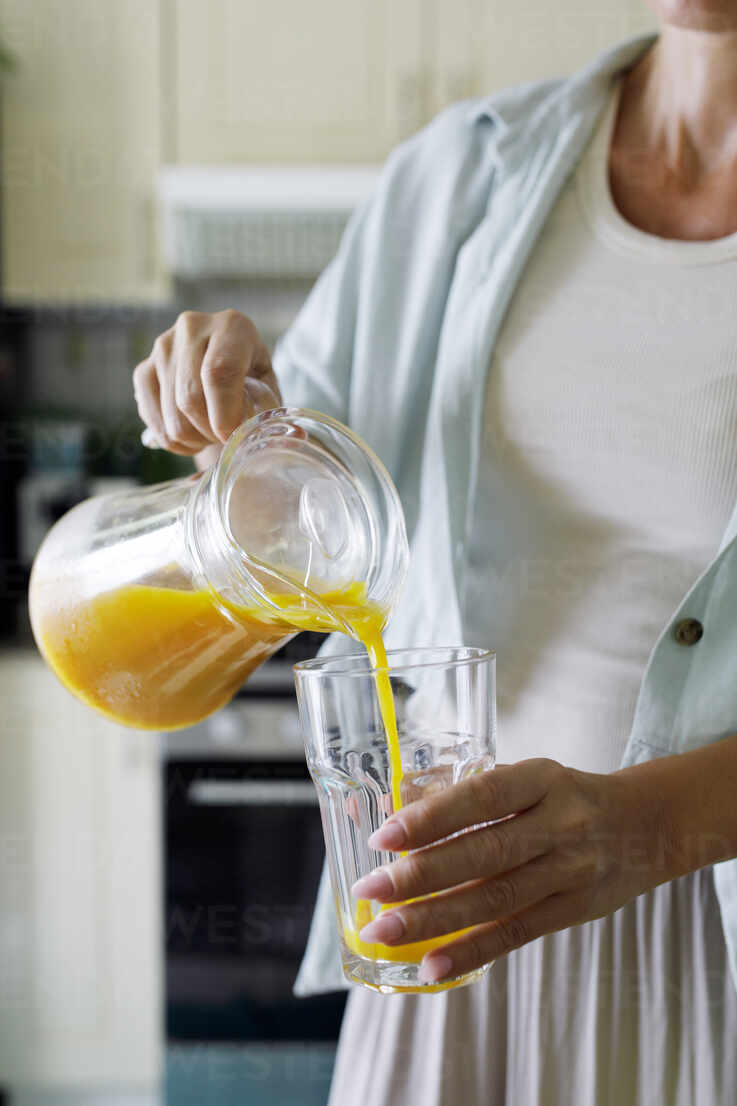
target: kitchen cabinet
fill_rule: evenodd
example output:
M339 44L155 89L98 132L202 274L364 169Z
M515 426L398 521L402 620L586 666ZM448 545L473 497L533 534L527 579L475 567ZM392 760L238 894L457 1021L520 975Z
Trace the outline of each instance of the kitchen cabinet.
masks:
M474 94L491 93L507 86L549 77L563 76L585 66L599 53L630 36L649 30L655 25L654 15L641 0L587 0L568 0L560 4L552 4L547 0L527 0L517 5L504 0L435 0L443 10L447 8L446 23L452 19L450 13L466 3L466 19L475 29L468 54L472 73L471 83Z
M482 48L478 41L481 20L485 20L483 8L487 0L426 0L424 14L426 23L425 42L425 60L426 84L429 89L429 114L433 115L452 103L475 95L486 90L479 86L479 55Z
M17 70L2 82L3 142L2 269L5 301L34 304L79 302L144 303L166 299L170 291L161 262L156 229L155 180L162 164L285 164L376 163L451 101L492 92L508 84L571 72L609 44L652 25L654 19L641 0L567 0L560 4L531 0L515 5L506 0L365 0L283 0L279 5L225 0L0 0L0 34L17 58Z
M155 242L154 180L161 159L160 2L143 0L0 0L0 35L16 57L16 68L2 84L3 197L2 240L3 289L5 301L28 303L111 301L144 302L163 299L167 287L158 263Z
M173 0L172 9L175 57L173 105L176 161L183 163L258 163L370 162L382 159L397 141L418 128L427 115L423 84L422 0L322 0L318 3L288 0L270 7L238 0Z
M181 163L288 163L382 161L396 143L421 127L447 104L474 95L483 95L510 84L573 72L612 43L652 26L655 21L641 0L600 0L587 4L574 0L558 5L539 0L513 5L506 0L376 0L324 0L318 5L289 0L272 10L235 0L214 0L205 9L199 0L170 0L169 47L173 53L171 94L165 97L172 109L173 159Z
M127 1094L126 1102L154 1103L161 1075L163 1023L161 987L163 948L161 895L159 759L155 736L117 727L74 700L57 682L34 651L15 649L0 653L0 699L4 705L0 727L0 1087L25 1095L33 1088L33 1102L47 1101L43 1093L67 1091L79 1105L100 1088Z

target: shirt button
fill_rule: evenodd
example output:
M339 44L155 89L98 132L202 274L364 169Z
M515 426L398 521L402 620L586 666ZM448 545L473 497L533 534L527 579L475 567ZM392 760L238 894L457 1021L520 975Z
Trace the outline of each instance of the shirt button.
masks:
M673 634L676 641L679 645L690 646L696 644L703 635L703 625L699 620L692 618L685 618L677 623L674 629Z

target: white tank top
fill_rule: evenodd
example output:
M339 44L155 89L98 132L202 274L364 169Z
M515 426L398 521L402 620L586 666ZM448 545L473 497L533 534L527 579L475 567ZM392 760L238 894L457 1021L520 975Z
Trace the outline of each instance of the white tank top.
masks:
M586 770L610 771L618 767L631 726L638 690L649 653L672 610L715 553L737 494L737 235L711 242L668 241L637 230L616 211L608 185L607 158L617 103L615 94L581 163L558 199L511 301L490 366L486 394L484 451L466 597L468 639L497 648L500 760L545 755Z
M606 158L614 104L577 173L557 203L513 299L489 372L486 447L467 597L468 637L498 648L501 760L545 754L583 769L616 769L631 723L641 673L656 636L688 586L714 553L737 491L737 236L710 244L664 242L630 228L611 205L606 180ZM644 893L607 917L545 936L494 962L486 979L470 988L396 1002L356 989L344 1022L330 1105L396 1106L405 1103L536 1106L615 1103L636 1106L726 1106L737 1102L737 1006L709 867Z

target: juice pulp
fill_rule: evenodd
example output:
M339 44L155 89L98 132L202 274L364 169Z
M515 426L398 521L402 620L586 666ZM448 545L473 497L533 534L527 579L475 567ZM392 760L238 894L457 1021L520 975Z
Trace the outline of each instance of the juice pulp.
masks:
M188 590L140 584L120 587L87 600L66 602L63 597L36 596L32 612L34 631L43 655L59 679L72 693L116 722L142 729L171 730L195 724L228 702L249 674L300 628L328 631L340 628L340 617L355 615L356 625L370 633L373 626L379 642L383 616L366 602L363 587L356 585L321 596L328 611L336 613L332 623L327 615L299 607L293 594L268 596L280 612L266 623L263 612L245 607L224 607L206 590Z
M240 621L230 617L215 605L209 593L132 584L71 605L45 606L35 613L34 627L41 652L62 683L75 695L114 721L140 729L169 730L191 725L210 715L230 700L248 674L272 653L291 633L284 627L269 627L244 617Z
M367 601L363 584L353 584L343 589L319 595L327 614L299 606L293 595L269 595L281 612L274 624L263 622L263 613L246 607L223 607L205 590L190 591L147 585L125 586L72 605L61 603L38 605L34 613L34 630L45 658L62 683L79 698L113 720L139 729L172 730L197 723L227 703L250 673L297 630L333 631L348 625L367 650L372 667L376 669L376 690L387 741L393 811L401 809L402 766L394 704L382 632L385 616L381 610ZM358 931L374 917L370 902L358 901L354 919L342 926L345 943L352 952L372 960L419 963L427 951L451 940L454 934L399 946L362 942Z

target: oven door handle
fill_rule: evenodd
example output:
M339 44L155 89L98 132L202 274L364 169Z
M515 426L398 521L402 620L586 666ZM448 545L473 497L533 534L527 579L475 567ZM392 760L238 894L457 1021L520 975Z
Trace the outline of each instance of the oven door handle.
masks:
M318 804L316 789L311 781L301 780L194 780L188 785L187 796L189 802L201 806L221 806L232 805L255 806L313 806Z

